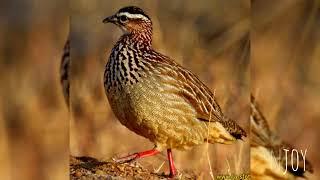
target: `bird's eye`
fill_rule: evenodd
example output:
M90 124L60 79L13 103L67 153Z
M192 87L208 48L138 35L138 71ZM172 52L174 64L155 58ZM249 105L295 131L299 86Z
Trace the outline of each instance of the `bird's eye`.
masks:
M123 22L127 21L128 20L127 16L120 16L120 21Z

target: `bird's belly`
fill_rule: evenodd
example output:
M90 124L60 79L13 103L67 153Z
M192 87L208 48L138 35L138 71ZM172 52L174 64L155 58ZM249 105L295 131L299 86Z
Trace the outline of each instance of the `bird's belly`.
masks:
M108 95L108 99L115 114L122 124L136 133L147 138L156 144L160 148L169 148L186 149L192 146L203 143L207 132L205 124L197 120L196 118L194 109L182 98L175 94L164 92L162 84L152 78L146 78L141 82L125 87L120 91Z

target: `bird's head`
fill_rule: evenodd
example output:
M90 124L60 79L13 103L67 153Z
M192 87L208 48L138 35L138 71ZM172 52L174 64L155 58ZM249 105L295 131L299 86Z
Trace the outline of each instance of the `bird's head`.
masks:
M152 33L152 23L150 18L149 17L141 8L133 6L129 6L127 7L121 8L118 12L113 15L108 17L103 20L103 23L112 23L118 26L126 33L146 33L144 32Z

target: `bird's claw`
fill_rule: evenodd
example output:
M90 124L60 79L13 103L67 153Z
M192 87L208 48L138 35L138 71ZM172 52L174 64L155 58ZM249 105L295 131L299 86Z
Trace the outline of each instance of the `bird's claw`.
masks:
M125 157L119 158L112 158L112 159L114 162L122 164L123 163L127 163L135 161L138 157L137 154L133 154Z

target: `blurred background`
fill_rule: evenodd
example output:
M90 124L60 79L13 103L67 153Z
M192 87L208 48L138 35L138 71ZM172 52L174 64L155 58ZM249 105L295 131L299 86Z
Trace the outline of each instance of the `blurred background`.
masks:
M257 0L252 3L251 50L250 66L251 70L251 89L256 98L272 129L284 140L291 144L300 151L307 149L307 153L306 158L313 164L315 173L311 179L319 179L320 159L319 153L320 143L320 135L319 131L320 127L320 71L320 1L312 0L286 0L282 1L272 0L267 3L262 0Z
M96 0L88 1L71 0L71 50L72 54L71 83L71 106L72 118L70 126L70 151L72 155L87 155L101 159L109 159L116 156L122 156L152 148L153 144L146 139L135 134L119 123L112 113L104 92L103 83L104 68L112 48L123 32L114 25L101 23L104 18L115 13L124 6L133 5L141 7L152 18L154 31L153 38L153 48L172 58L196 74L214 92L225 114L235 120L249 132L249 76L249 63L250 43L249 39L250 17L250 0L233 0L229 1L217 0L202 0L198 1L188 0L135 1L123 0L116 1ZM173 151L176 165L179 170L191 170L200 174L207 179L209 175L209 169L208 160L212 163L213 174L249 173L249 140L246 138L245 142L241 141L231 145L209 145L209 151L206 145L196 147L190 151ZM159 172L167 172L168 168L165 151L162 154L139 161L141 165L153 171L165 163ZM206 159L208 150L210 156L210 160Z
M59 81L59 72L60 60L64 43L67 37L69 27L68 8L68 4L63 1L17 0L1 1L0 12L0 80L1 84L0 95L0 179L21 179L25 180L50 179L68 179L69 143L69 115L63 97Z

